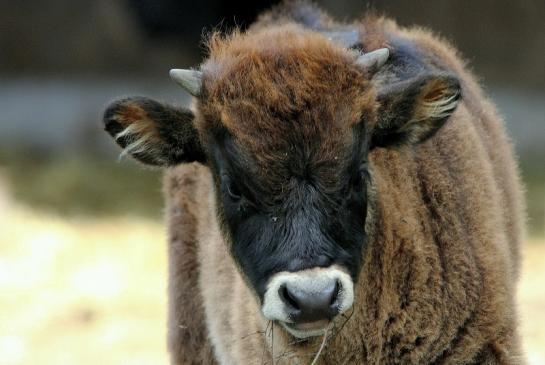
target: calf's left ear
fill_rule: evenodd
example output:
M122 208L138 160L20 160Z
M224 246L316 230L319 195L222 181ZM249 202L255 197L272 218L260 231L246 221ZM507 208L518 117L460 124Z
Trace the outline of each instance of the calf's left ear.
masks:
M421 143L434 135L445 123L456 108L461 96L460 84L457 78L451 75L437 74L428 74L415 77L410 79L382 85L378 89L378 98L379 105L377 122L372 131L371 142L371 148L378 147L388 147Z
M103 119L105 129L110 135L124 150L123 154L127 154L146 164L160 166L171 166L182 163L195 161L205 163L206 156L201 144L198 133L193 124L194 116L190 110L172 107L144 97L132 97L113 102L106 108Z

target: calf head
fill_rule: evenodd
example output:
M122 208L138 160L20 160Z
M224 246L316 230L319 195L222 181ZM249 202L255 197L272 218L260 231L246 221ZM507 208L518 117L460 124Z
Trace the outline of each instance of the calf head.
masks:
M390 82L375 82L374 75L388 59L388 49L382 49L364 54L334 44L319 34L288 25L250 34L235 34L228 38L212 37L209 43L210 56L198 70L173 70L170 75L195 97L194 111L167 106L146 98L130 98L115 102L106 110L104 118L106 129L127 153L144 163L165 166L197 161L210 167L215 184L217 215L225 241L244 278L260 302L262 313L267 319L277 321L298 338L320 335L331 319L354 305L354 283L358 280L366 245L366 225L371 176L367 156L372 148L398 148L419 143L432 136L454 111L459 94L459 83L451 76L427 72Z

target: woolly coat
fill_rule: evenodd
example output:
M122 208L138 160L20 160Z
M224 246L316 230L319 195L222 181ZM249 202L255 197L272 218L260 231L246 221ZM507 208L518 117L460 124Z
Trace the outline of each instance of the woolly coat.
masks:
M461 82L463 98L445 126L431 139L413 148L373 149L369 156L371 178L369 219L366 226L369 242L363 258L363 266L355 288L354 308L342 330L328 341L317 363L324 364L519 364L524 362L517 330L515 295L520 263L519 246L523 236L524 210L520 183L511 143L507 137L500 117L456 52L448 43L419 28L401 28L390 20L369 17L354 24L360 30L362 44L369 49L385 46L392 37L399 37L439 59ZM165 192L167 208L169 261L169 293L168 344L173 364L309 364L318 349L322 338L298 344L278 327L263 319L256 299L240 274L221 235L216 215L214 186L209 168L196 162L169 169L165 177ZM266 14L249 30L249 34L292 20L279 11Z

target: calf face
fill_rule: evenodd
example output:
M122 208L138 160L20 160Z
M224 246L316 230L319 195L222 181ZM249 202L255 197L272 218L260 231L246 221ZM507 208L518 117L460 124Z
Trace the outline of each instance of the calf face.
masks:
M247 282L260 301L263 315L282 324L289 332L298 337L319 336L332 318L352 307L354 299L353 285L358 279L366 244L365 224L367 219L371 178L367 158L371 149L415 144L429 138L442 126L454 109L459 96L459 84L452 76L423 72L399 81L375 83L373 75L386 60L388 50L382 50L365 56L332 43L321 35L289 25L248 35L236 34L227 39L211 38L210 56L199 71L172 71L174 78L196 98L195 112L173 108L144 98L130 98L113 103L105 113L105 128L127 152L144 163L167 166L194 161L208 164L214 178L217 212L224 239Z

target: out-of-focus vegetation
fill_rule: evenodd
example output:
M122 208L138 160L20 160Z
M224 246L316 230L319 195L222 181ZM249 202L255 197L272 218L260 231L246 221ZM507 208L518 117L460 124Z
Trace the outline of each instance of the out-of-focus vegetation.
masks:
M166 364L166 256L164 230L158 222L147 219L111 217L103 218L68 218L7 204L3 200L0 213L0 365L47 364L111 365Z
M528 212L528 221L529 233L535 235L545 235L545 163L544 156L525 156L527 157L521 158L520 165L522 173L522 177L526 190L526 200Z
M136 216L159 219L162 211L161 174L157 169L145 168L127 159L118 162L113 158L86 157L82 155L71 155L55 158L47 157L41 158L14 151L0 153L0 168L7 179L14 199L26 205L66 217L77 215L82 216Z
M14 198L27 205L65 216L81 215L85 216L118 215L131 215L156 219L161 217L162 208L161 179L161 171L144 167L128 159L120 161L106 158L100 159L96 157L88 158L80 155L51 159L26 158L21 154L13 152L0 152L0 165L9 181ZM542 159L537 156L522 159L520 163L522 177L526 187L529 222L529 231L531 235L545 234L545 172Z
M23 207L11 201L0 182L0 329L0 365L43 364L96 364L110 365L167 364L166 337L166 238L162 223L145 218L105 216L69 217ZM543 279L545 275L545 238L532 238L523 247L524 262L518 296L522 339L531 365L545 364L545 328Z
M545 292L544 288L545 270L545 236L529 239L523 246L523 266L518 289L518 300L521 329L521 334L524 348L527 354L530 365L538 365L545 364L545 316L542 309L545 308Z
M166 339L166 240L162 216L161 172L145 168L127 160L103 159L69 156L58 158L26 158L24 154L4 151L0 155L0 294L0 365L40 364L151 364L167 362ZM523 248L523 264L518 299L523 342L531 365L545 364L545 326L543 281L545 277L545 213L545 172L538 157L521 160L522 175L526 185L531 236Z

